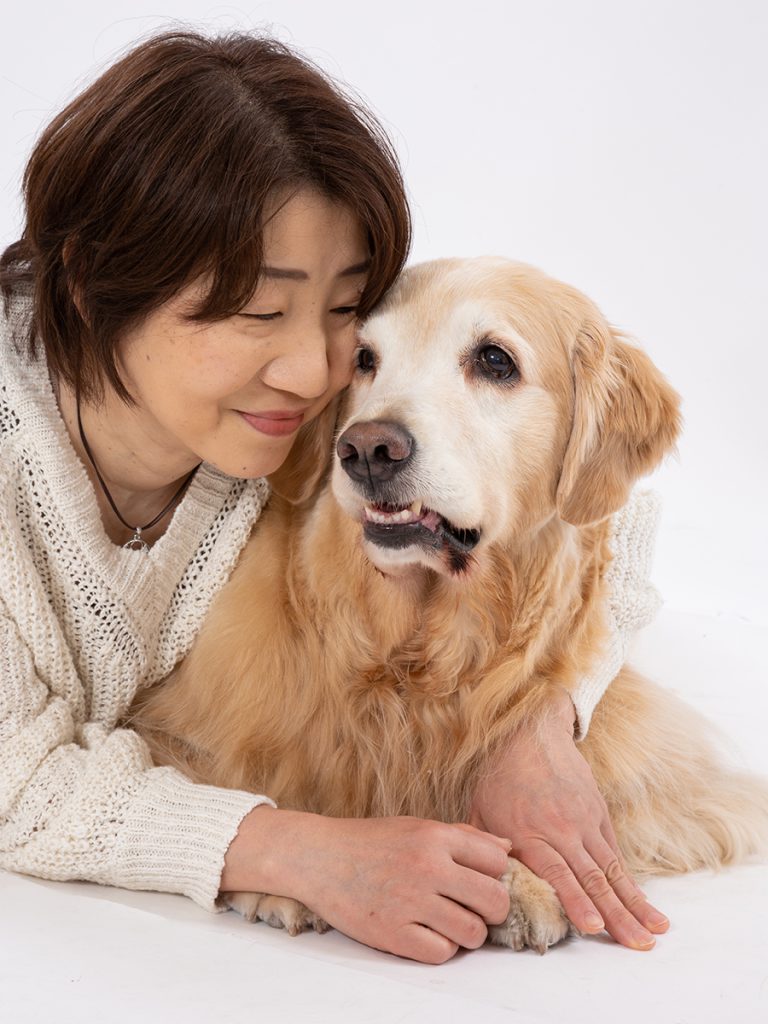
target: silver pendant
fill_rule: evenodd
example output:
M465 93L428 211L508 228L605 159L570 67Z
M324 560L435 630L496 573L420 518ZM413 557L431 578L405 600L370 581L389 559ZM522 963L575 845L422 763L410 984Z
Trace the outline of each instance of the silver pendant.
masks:
M123 549L149 552L150 548L141 536L141 527L134 527L134 536L127 542L123 545Z

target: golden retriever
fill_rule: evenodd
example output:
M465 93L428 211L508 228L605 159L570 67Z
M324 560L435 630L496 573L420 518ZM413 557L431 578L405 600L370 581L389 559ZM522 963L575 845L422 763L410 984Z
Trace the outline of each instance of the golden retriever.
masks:
M270 794L281 806L337 816L411 815L465 822L473 791L496 752L524 718L535 716L552 684L574 687L601 654L611 515L625 503L635 479L653 469L674 444L679 425L678 397L645 354L625 340L583 294L525 265L494 258L437 261L411 268L360 332L354 381L342 401L303 430L286 464L274 475L270 502L188 656L163 684L140 693L133 720L159 763L176 764L198 781ZM633 873L679 872L729 862L764 848L768 837L768 785L722 766L702 718L673 696L624 667L598 705L581 749L605 798L626 863ZM565 936L569 926L552 888L512 859L507 877L513 907L506 924L490 929L493 942L542 950ZM248 916L285 924L292 932L321 921L294 900L238 893L230 901Z

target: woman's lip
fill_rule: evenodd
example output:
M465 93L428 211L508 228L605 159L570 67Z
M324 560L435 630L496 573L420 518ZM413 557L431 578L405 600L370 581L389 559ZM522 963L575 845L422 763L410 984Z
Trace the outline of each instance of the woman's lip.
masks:
M296 413L281 411L272 411L256 413L248 413L237 409L243 419L252 427L262 433L272 436L284 436L295 432L302 424L304 417L304 412Z
M272 419L294 419L301 418L307 411L309 407L298 410L278 410L250 412L243 410L237 410L244 415L247 415L255 418Z

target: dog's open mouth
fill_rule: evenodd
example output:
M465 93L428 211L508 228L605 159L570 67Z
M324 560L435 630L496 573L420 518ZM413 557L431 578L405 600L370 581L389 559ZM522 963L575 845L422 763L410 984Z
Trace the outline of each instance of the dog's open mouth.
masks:
M409 505L373 504L365 506L363 512L363 526L366 539L380 546L399 548L415 545L436 549L447 546L455 552L469 553L480 541L480 530L458 528L438 513L424 506L421 501L415 501Z

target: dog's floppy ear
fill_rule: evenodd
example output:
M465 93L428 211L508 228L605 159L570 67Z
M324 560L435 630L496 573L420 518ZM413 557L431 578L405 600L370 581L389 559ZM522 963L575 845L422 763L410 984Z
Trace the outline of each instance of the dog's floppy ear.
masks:
M285 462L267 478L273 491L292 504L299 504L311 498L325 476L331 464L333 442L340 400L337 396L319 415L301 428Z
M651 471L673 447L680 428L679 397L649 358L639 349L629 344L605 323L595 316L582 325L573 351L574 411L572 430L564 458L556 497L557 509L562 519L577 526L599 520L616 511L625 503L635 480Z

